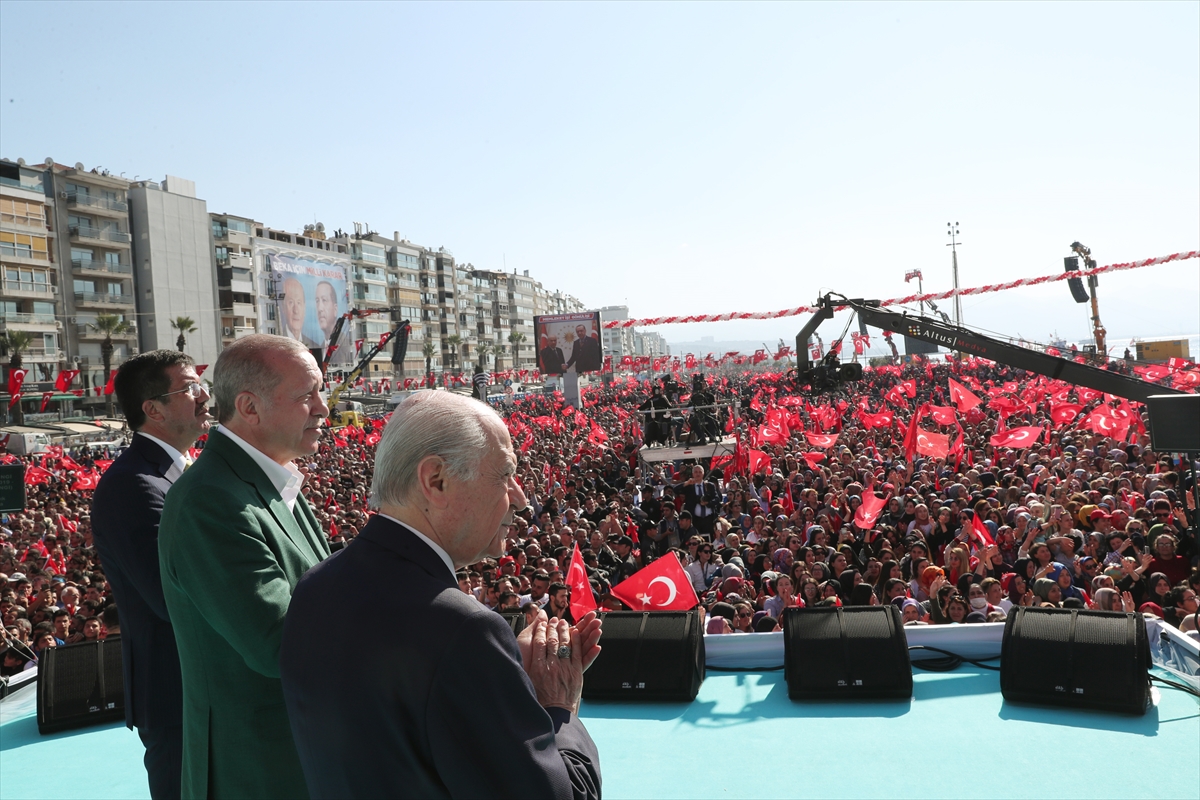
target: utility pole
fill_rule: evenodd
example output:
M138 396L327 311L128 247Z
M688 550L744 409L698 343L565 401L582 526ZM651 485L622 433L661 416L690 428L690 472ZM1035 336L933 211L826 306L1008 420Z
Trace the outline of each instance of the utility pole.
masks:
M948 234L952 241L946 246L952 247L952 269L953 289L958 291L959 285L959 280L957 256L957 236L959 232L958 222L951 223L947 222ZM957 327L962 325L962 309L960 296L956 294L954 297L954 323Z

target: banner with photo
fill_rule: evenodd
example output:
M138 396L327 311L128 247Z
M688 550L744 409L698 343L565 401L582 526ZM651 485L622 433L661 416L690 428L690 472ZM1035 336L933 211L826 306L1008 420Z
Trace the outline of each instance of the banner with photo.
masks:
M571 314L539 315L533 318L538 352L538 367L543 375L561 375L572 372L579 374L600 371L602 367L603 351L600 335L602 330L599 310Z
M345 266L294 255L270 254L268 258L276 293L277 313L280 335L303 342L307 348L325 350L337 321L349 308L349 285ZM354 361L351 325L345 324L339 336L338 347L330 361L331 365L346 366Z

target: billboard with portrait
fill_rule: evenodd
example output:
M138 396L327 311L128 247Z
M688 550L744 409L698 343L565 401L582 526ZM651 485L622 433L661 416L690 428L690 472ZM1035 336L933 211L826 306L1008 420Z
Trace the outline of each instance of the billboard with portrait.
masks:
M279 334L302 342L310 349L326 350L337 319L349 309L349 289L346 266L328 261L321 261L296 254L271 253L267 257L276 295ZM331 365L348 366L354 359L351 325L345 324L339 336L338 347L330 361Z
M543 375L561 375L571 372L580 373L597 372L601 370L603 359L603 349L601 343L601 319L598 310L578 313L534 316L534 325L538 351L538 368Z

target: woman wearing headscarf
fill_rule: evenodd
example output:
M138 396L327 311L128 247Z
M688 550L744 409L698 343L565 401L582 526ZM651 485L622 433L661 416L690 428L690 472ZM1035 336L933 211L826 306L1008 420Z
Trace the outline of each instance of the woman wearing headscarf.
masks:
M852 590L856 586L862 583L861 575L857 569L849 568L842 571L838 576L838 582L841 588L839 593L842 600L843 604L848 604Z
M874 588L869 584L865 583L861 583L854 586L850 593L847 605L852 606L863 606L878 605L879 601L874 592Z
M1046 578L1038 578L1033 583L1033 592L1038 602L1039 606L1047 605L1058 607L1061 601L1061 591L1059 586L1056 582Z
M789 574L793 561L793 554L790 548L785 546L776 549L772 555L772 568L776 571L782 574Z
M1047 573L1046 577L1058 584L1062 600L1071 597L1077 598L1086 605L1090 604L1090 599L1086 593L1074 585L1072 572L1068 567L1058 562L1054 562L1051 566L1051 570Z

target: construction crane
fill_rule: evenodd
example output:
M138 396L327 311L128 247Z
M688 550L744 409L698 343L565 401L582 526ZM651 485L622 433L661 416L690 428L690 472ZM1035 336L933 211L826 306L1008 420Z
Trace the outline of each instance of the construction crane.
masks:
M361 427L363 423L361 404L346 402L343 409L340 397L361 375L373 358L398 336L399 336L391 362L403 364L411 327L409 320L405 319L398 323L394 329L382 335L379 340L366 351L356 365L332 391L327 402L329 409L329 423L332 428L354 425ZM325 375L331 359L338 347L337 343L348 320L365 318L373 315L399 313L398 308L379 308L375 309L352 309L338 319L330 335L330 343L320 364L322 375Z

